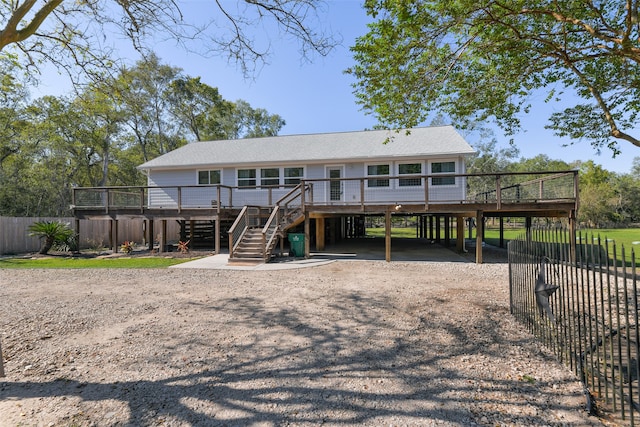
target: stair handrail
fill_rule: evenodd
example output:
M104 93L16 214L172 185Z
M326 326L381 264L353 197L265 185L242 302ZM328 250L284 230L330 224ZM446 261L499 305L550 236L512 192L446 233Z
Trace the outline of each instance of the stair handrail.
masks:
M279 226L281 214L281 209L279 205L275 205L271 214L262 230L262 236L263 254L266 262L270 256L270 248L275 244L275 240L278 236Z
M284 205L285 208L288 208L288 205L296 199L299 198L302 200L302 191L307 192L310 188L312 184L304 184L304 190L302 190L303 183L299 183L294 187L287 193L275 202L275 205L280 205L280 206Z
M297 210L304 211L303 205L305 201L304 193L310 192L312 189L312 184L302 182L297 185L290 191L279 199L275 204L282 207L283 209L282 217L287 217ZM289 206L296 200L299 202L293 208Z
M247 214L249 206L244 206L234 222L228 232L229 239L229 257L233 258L235 248L236 248L240 241L247 228L248 221Z

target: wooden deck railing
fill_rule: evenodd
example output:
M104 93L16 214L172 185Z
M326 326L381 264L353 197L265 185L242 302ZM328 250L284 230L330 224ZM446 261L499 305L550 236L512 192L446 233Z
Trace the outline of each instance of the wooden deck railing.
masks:
M235 187L223 185L197 186L163 186L109 187L73 188L73 208L76 212L91 210L107 214L115 210L128 210L138 212L170 210L180 212L184 210L205 210L240 209L244 206L272 206L278 204L286 209L298 205L302 207L330 205L359 206L393 204L423 205L426 210L431 204L444 203L469 204L488 204L499 210L504 203L541 203L555 201L578 202L578 171L562 171L557 172L536 172L414 175L321 179L306 179L296 186ZM304 187L304 191L295 190Z

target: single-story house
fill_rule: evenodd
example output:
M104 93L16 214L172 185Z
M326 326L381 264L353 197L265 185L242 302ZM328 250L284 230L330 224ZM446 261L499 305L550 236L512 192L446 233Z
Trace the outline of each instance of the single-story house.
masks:
M465 182L463 178L446 177L438 178L438 174L465 174L465 158L474 154L475 150L450 126L418 128L399 132L383 130L281 136L235 140L223 140L191 143L145 163L138 167L147 177L149 187L221 185L237 188L232 200L234 206L255 205L269 205L268 193L263 190L269 186L274 190L271 196L277 198L286 194L291 187L304 181L333 179L335 181L324 181L314 189L313 204L360 204L360 188L356 185L347 185L345 180L365 178L366 203L424 202L424 180L414 177L429 174L434 176L429 182L431 201L465 200ZM149 206L166 206L177 202L175 192L160 190L150 194ZM209 191L193 189L187 205L200 206L212 203Z
M420 236L425 235L426 221L445 219L444 231L448 241L449 219L456 219L458 249L464 249L464 218L479 218L487 212L499 216L505 211L522 211L528 216L536 214L569 216L576 206L575 194L562 198L567 204L560 206L538 205L545 198L541 182L534 185L536 195L526 196L522 183L501 187L501 175L477 176L465 173L466 160L476 152L452 126L434 126L399 131L379 130L279 136L248 139L193 142L142 164L137 168L147 176L147 187L134 189L110 188L76 189L74 196L75 218L128 218L135 216L155 220L175 219L184 223L183 232L192 237L198 221L214 222L215 251L220 251L220 241L228 237L230 259L254 258L267 261L279 241L282 249L288 231L304 226L306 256L313 239L317 250L323 250L326 240L363 234L362 217L377 215L385 217L389 261L391 215L412 215L421 218ZM469 179L483 179L489 183L481 199L468 193ZM511 194L517 186L517 200Z

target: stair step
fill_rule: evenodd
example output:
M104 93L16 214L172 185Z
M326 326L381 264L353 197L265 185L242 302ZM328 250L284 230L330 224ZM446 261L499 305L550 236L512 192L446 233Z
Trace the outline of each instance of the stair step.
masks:
M239 248L234 251L234 255L241 256L254 256L258 257L258 256L262 257L262 250L255 250L240 248Z
M262 245L246 244L241 244L235 249L240 250L258 251L262 251L263 247Z
M244 258L231 258L228 260L228 264L239 265L256 265L264 263L264 262L263 258L258 259Z

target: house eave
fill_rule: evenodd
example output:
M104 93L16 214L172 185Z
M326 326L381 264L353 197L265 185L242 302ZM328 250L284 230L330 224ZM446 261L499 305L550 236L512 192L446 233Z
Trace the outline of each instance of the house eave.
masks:
M474 151L471 152L460 152L456 153L446 152L431 153L427 154L371 156L350 158L336 157L329 158L308 160L300 159L293 159L281 161L270 160L266 161L235 163L228 162L222 163L197 163L165 165L148 167L150 166L141 167L142 165L136 168L146 174L152 171L164 171L194 169L221 168L238 168L268 166L307 165L338 164L357 163L362 162L366 163L381 160L397 161L408 160L422 160L448 158L467 158L477 153Z

